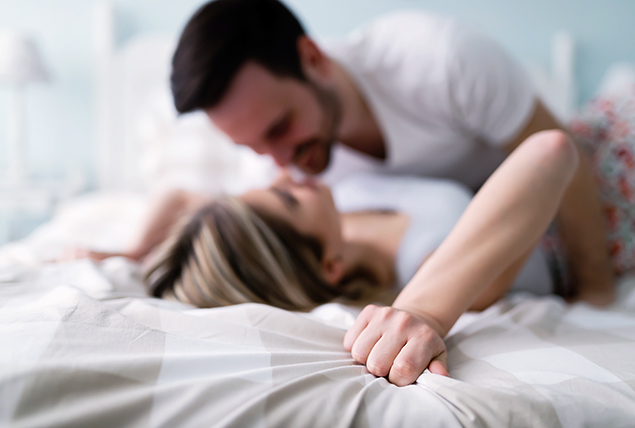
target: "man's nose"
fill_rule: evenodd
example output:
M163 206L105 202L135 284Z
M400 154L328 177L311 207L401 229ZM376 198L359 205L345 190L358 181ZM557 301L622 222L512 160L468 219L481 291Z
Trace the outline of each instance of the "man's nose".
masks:
M270 154L278 166L283 167L287 166L292 163L293 157L294 152L292 148L288 147L277 147L270 150Z

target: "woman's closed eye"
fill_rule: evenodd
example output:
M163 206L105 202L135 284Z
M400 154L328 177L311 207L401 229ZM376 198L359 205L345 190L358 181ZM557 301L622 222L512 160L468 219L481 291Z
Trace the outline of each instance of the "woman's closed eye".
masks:
M280 197L285 206L290 209L294 209L299 206L299 202L296 197L292 195L289 191L276 187L272 187L271 189L273 193Z

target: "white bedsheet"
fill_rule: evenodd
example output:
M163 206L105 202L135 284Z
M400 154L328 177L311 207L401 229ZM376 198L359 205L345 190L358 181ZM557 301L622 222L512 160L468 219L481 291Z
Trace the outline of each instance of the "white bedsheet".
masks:
M323 306L310 314L299 314L255 304L215 309L195 309L186 305L145 297L138 266L118 257L96 264L87 260L42 265L37 259L36 248L49 245L48 254L55 252L50 228L26 241L0 251L0 326L0 426L33 427L112 426L319 427L357 426L364 427L505 427L631 427L635 425L635 280L625 280L620 286L620 303L607 310L598 310L584 304L566 305L557 297L535 298L525 294L506 298L481 314L464 314L447 338L451 379L425 372L415 385L400 388L370 374L342 348L343 333L354 319L355 309L333 304Z

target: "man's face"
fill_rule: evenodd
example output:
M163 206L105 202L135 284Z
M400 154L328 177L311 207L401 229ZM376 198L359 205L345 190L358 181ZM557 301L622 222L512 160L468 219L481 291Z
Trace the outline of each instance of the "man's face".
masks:
M249 61L239 69L224 97L218 105L206 110L208 117L237 144L248 146L258 153L271 155L279 166L294 164L308 174L319 174L329 165L331 147L335 139L341 116L341 106L336 93L332 90L321 87L312 82L303 82L289 77L278 77L256 62Z

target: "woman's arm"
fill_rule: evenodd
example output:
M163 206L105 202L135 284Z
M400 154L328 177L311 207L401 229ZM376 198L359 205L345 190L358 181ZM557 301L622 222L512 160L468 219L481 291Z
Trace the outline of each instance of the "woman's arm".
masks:
M391 308L366 307L344 338L344 344L356 360L367 365L369 371L380 376L388 376L390 381L399 385L411 384L429 366L431 371L445 375L445 348L441 339L459 318L496 279L513 267L530 251L556 214L561 199L577 167L578 158L574 143L561 131L543 131L528 138L502 164L487 181L476 195L450 234L399 295Z
M151 250L166 239L172 228L183 216L193 213L207 203L211 202L211 198L207 195L178 189L174 189L160 195L152 201L146 218L144 222L145 227L140 232L127 252L130 258L137 260L141 259L151 252Z
M88 257L97 260L102 260L109 257L120 256L129 258L138 261L150 253L153 248L162 242L168 235L173 225L183 216L193 212L212 200L209 196L178 189L174 189L157 195L150 203L146 217L143 223L143 227L130 246L124 252L100 252L82 248L68 248L57 260L64 260Z
M606 227L602 213L599 192L588 156L578 147L579 165L563 196L556 218L559 234L563 241L569 262L569 268L577 294L575 297L596 305L604 306L612 302L615 297L614 279L606 239ZM527 125L517 138L504 148L509 154L530 135L545 129L564 129L539 99L532 117Z

